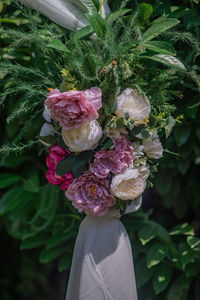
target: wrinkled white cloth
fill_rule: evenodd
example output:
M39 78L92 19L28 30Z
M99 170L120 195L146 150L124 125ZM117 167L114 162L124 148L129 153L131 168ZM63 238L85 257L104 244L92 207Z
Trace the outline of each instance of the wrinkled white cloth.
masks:
M72 263L66 296L66 300L137 300L137 292L136 288L132 252L128 235L123 225L119 219L120 217L120 211L114 208L109 210L108 214L103 217L97 217L87 216L82 222L80 226L79 231L75 245ZM136 211L141 206L142 198L141 196L131 202L124 214Z
M26 5L39 11L44 15L59 25L65 28L74 31L72 30L77 30L89 25L89 23L87 19L84 15L85 9L84 11L84 7L79 0L18 0L21 2ZM105 17L110 11L107 1L103 1L102 12L102 16Z

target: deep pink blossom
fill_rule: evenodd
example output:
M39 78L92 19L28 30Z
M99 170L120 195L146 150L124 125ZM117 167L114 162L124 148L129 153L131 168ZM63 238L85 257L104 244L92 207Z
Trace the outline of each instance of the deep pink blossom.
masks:
M55 145L48 150L50 150L50 154L46 157L46 162L48 169L46 176L47 179L51 184L56 185L60 184L63 191L67 189L70 183L71 184L73 182L74 178L72 171L61 176L57 175L56 173L56 169L57 163L70 155L70 151L63 148L57 145Z
M91 89L87 89L82 91L73 90L68 92L61 92L57 89L53 89L47 96L45 103L51 114L51 118L59 122L59 125L65 129L69 129L74 127L76 128L80 127L83 122L87 120L91 121L97 119L99 115L97 111L101 108L102 104L102 92L100 88L96 87L92 87Z
M111 195L109 190L110 186L108 179L103 179L96 177L92 172L88 171L82 174L81 176L74 180L72 184L71 183L69 187L65 194L68 199L72 201L72 205L80 211L85 211L86 214L96 216L103 216L108 212L109 207L114 206L116 202L115 198Z
M130 165L133 160L133 156L131 147L129 142L125 136L123 136L123 137L114 141L115 143L115 150L110 151L102 150L98 152L95 156L94 163L90 165L90 171L94 173L97 177L102 178L106 178L109 174L110 172L114 174L119 174L125 171Z

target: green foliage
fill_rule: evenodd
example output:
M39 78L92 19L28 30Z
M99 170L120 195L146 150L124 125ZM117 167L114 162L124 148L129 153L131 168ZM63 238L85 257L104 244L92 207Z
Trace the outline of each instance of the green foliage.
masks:
M159 299L163 299L163 291L168 288L168 292L167 299L176 299L173 298L179 287L180 296L178 293L178 299L182 299L182 288L186 294L186 299L190 286L192 286L199 271L197 267L195 268L199 261L200 257L200 239L194 236L194 231L188 223L181 224L177 226L169 232L158 223L150 220L149 215L141 212L137 212L126 216L123 219L124 224L128 230L134 252L134 259L136 263L136 275L137 285L139 289L139 294L144 295L145 289L148 285L148 293L151 294L151 290L154 291L155 295L162 295ZM188 282L184 287L184 280ZM181 278L176 282L175 278ZM171 284L170 282L175 282Z
M137 283L139 290L139 299L165 299L170 300L199 299L200 273L199 269L200 255L200 241L198 237L200 212L199 161L200 154L199 91L200 86L199 73L199 13L197 9L197 1L182 1L181 6L175 1L115 1L109 1L113 12L104 20L97 13L100 9L96 1L81 1L90 23L87 27L71 34L39 15L25 11L24 15L19 8L13 7L11 1L5 0L0 7L2 13L0 34L3 46L0 51L1 61L1 77L0 86L3 91L1 96L2 132L0 153L3 156L0 165L3 169L0 180L1 191L0 212L3 225L12 237L21 241L20 249L34 249L42 263L55 261L60 271L70 268L73 247L81 217L57 188L46 184L44 163L45 159L45 150L38 143L37 137L43 121L41 116L45 97L49 87L55 88L60 86L63 91L75 87L82 89L96 84L102 88L107 107L99 113L101 122L105 123L105 116L114 113L114 97L119 84L123 89L131 86L147 94L151 101L152 109L156 117L165 113L165 117L159 123L163 130L162 140L165 146L165 157L161 159L159 171L154 179L157 192L162 196L159 204L154 205L155 213L149 218L150 213L139 212L126 216L123 221L129 233L133 249ZM32 281L36 276L27 272L24 266L22 270L24 291L20 291L21 299L27 299L26 291L33 291ZM119 119L114 122L118 129L124 121L132 128L128 117L124 120ZM180 123L166 142L164 136L169 136L175 123ZM38 276L38 271L32 265L30 269ZM117 66L112 65L113 60L117 61ZM78 82L74 82L74 77L79 78ZM22 259L27 254L23 250ZM92 11L97 15L92 17ZM67 76L62 75L67 71ZM22 150L24 155L19 155Z

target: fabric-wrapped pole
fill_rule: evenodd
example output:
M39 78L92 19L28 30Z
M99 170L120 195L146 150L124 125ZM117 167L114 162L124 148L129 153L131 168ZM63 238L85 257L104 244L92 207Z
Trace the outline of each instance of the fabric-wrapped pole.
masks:
M79 231L75 245L71 269L66 296L66 300L137 300L137 292L136 288L132 252L128 235L123 225L119 219L121 217L119 210L114 208L109 210L108 214L103 217L86 216L80 226ZM141 206L142 196L141 196L131 202L124 214L136 211Z
M80 1L78 0L23 0L18 0L21 2L26 5L39 11L44 15L59 25L67 29L72 30L72 31L81 29L83 27L87 26L89 23L87 19L84 15L84 8ZM110 11L107 1L103 1L102 10L102 16L105 17Z

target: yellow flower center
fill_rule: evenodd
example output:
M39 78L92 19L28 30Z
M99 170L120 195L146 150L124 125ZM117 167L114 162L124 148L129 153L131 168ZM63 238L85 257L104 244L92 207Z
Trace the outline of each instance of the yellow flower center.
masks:
M96 190L95 185L91 185L89 188L89 194L92 196L94 196L95 190Z
M142 121L143 124L147 124L149 121L148 115L147 117L145 117Z
M76 91L77 89L76 88L72 88L72 89L66 91L68 92L72 91Z

